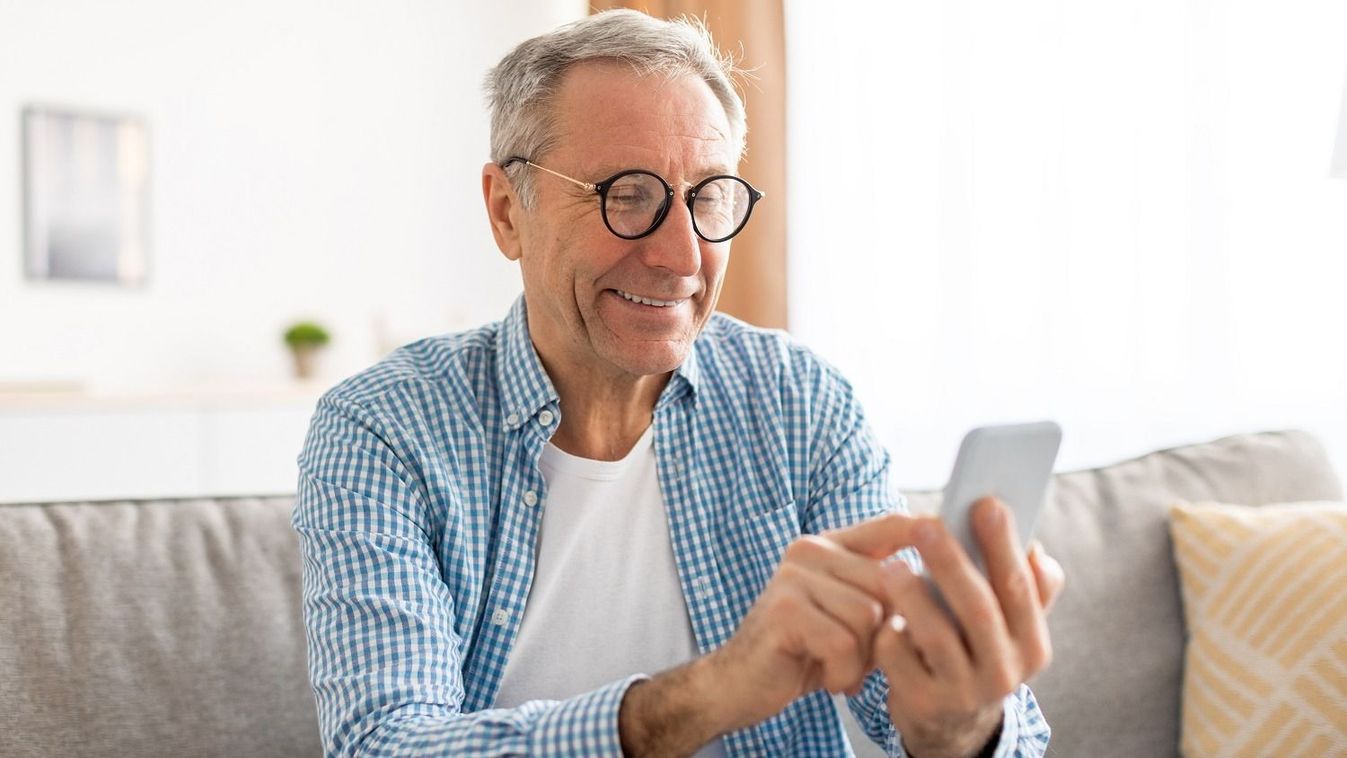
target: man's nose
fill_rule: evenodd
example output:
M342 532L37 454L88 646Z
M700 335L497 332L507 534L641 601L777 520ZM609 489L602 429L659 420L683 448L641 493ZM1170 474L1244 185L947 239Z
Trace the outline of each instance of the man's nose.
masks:
M676 197L672 202L666 218L655 231L645 239L640 254L644 264L653 268L662 268L678 276L686 277L695 275L700 270L701 258L701 239L695 232L690 209L681 197Z

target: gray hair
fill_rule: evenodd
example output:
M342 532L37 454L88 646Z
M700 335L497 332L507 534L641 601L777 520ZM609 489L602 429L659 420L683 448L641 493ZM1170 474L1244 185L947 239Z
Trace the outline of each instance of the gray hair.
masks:
M697 76L706 82L723 107L739 155L743 152L747 128L744 107L732 79L740 73L731 57L720 53L704 23L695 18L660 20L634 10L619 9L598 13L521 43L490 71L485 82L491 114L491 159L499 165L517 155L534 161L554 147L558 136L551 105L563 76L571 65L588 60L609 59L627 62L638 75ZM533 189L530 173L518 162L506 170L525 207L532 205Z

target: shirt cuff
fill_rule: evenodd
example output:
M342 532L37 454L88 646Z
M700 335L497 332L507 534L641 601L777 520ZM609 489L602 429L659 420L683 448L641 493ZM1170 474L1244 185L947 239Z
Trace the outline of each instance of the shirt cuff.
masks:
M1026 710L1026 699L1027 687L1022 684L1018 691L1007 696L1003 702L1003 717L999 741L995 750L991 755L995 758L1029 758L1033 756L1042 756L1046 747L1045 736L1035 729Z
M562 701L539 720L534 729L532 754L549 755L573 755L622 756L619 728L620 707L627 691L637 682L649 679L647 675L634 675L585 694Z

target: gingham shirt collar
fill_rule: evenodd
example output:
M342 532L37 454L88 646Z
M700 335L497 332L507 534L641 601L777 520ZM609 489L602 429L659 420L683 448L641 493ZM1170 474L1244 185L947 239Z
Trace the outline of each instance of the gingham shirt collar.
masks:
M512 306L496 336L499 359L497 370L497 384L502 408L506 410L505 428L512 431L527 423L543 409L558 404L558 395L542 364L530 337L525 296L521 295ZM694 401L701 381L701 372L694 343L685 360L674 372L657 403L657 408L686 396Z

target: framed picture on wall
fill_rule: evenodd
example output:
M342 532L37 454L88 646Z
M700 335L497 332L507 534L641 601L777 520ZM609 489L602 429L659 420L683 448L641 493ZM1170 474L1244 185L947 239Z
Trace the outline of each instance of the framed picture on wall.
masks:
M24 201L25 273L29 280L100 282L135 287L146 282L149 252L149 143L147 126L142 118L35 107L28 107L22 112Z

